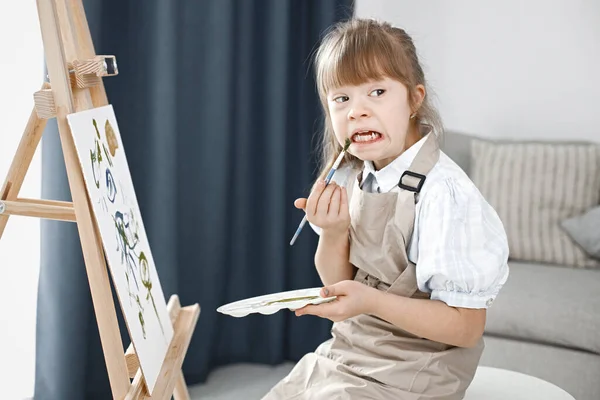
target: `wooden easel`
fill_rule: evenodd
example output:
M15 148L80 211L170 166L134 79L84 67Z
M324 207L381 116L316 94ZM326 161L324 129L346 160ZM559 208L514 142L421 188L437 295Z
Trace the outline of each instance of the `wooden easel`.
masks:
M84 9L81 0L36 0L50 83L45 82L40 90L34 94L34 107L0 193L0 239L10 215L17 215L76 222L79 234L93 303L110 384L114 399L165 399L188 400L189 396L181 367L200 313L200 306L196 304L182 308L176 295L172 295L167 305L174 330L174 335L162 366L158 381L150 397L140 369L138 358L132 345L124 352L100 235L86 191L83 175L67 119L68 114L108 105L102 77L118 74L114 56L96 56ZM19 192L46 125L46 119L57 118L58 127L71 194L72 202L18 198Z

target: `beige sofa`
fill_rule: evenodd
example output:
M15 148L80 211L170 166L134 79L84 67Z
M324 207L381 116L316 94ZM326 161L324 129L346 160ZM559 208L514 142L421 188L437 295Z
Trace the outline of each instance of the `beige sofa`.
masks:
M497 299L489 310L485 334L486 347L482 359L482 365L509 369L538 377L558 385L579 400L600 400L600 269L577 269L567 266L515 261L511 259L510 264L510 277ZM471 175L471 143L473 136L455 132L447 132L442 142L442 150Z

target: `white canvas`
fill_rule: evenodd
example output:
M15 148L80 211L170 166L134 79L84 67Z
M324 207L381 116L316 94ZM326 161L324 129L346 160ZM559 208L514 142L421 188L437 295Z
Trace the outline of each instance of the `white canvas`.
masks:
M142 220L116 118L112 106L110 105L72 114L67 116L86 184L87 190L102 239L106 257L132 342L135 348L146 383L151 394L173 335L173 331L162 290Z

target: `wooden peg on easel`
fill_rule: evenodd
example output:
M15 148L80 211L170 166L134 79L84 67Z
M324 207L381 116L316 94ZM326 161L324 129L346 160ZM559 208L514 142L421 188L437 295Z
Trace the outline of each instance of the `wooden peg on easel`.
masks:
M45 82L42 89L34 93L34 101L35 109L39 118L44 119L50 119L56 117L56 109L52 90L49 83Z
M94 86L99 85L102 77L114 76L118 74L118 69L115 56L109 55L98 55L91 59L87 60L75 60L70 65L70 72L73 72L71 76L72 81L78 88L88 88Z
M68 64L71 82L71 85L80 88L88 88L102 84L101 78L118 75L118 68L115 55L98 55L91 59L82 61L78 60ZM53 93L49 83L45 83L45 85L41 90L34 93L35 108L39 118L46 119L50 119L56 117L56 111Z

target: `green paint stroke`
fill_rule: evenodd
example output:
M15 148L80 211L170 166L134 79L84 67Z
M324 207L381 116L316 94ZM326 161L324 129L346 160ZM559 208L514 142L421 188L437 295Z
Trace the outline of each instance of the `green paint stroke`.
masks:
M93 172L94 170L94 166L97 160L97 159L95 151L90 150L90 156L92 167ZM100 182L97 178L95 174L96 173L93 173L93 177L96 188L99 189L100 187Z
M266 305L270 305L279 303L283 303L296 301L301 300L312 300L320 298L320 296L303 296L305 297L300 297L292 298L277 300L266 303Z
M151 299L155 313L159 322L163 335L164 337L164 330L163 325L157 310L155 302L153 296L151 292L152 286L148 265L148 262L144 252L142 251L139 256L139 265L142 284L147 290L146 300Z
M134 296L130 293L130 297L134 297L139 308L138 312L138 316L141 326L144 339L146 339L145 321L143 315L144 310L142 305L137 294Z
M101 139L101 138L97 125L97 121L94 119L92 119L93 124L95 128L97 137L99 138L97 139Z

